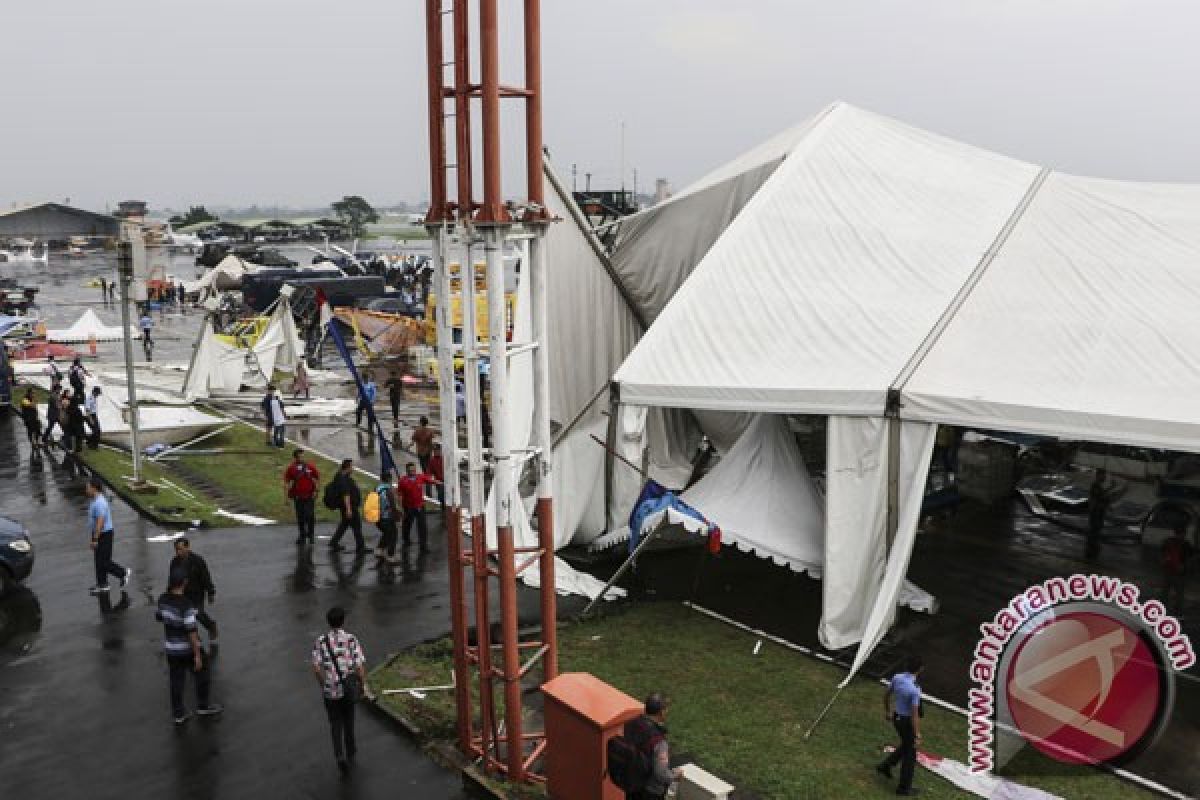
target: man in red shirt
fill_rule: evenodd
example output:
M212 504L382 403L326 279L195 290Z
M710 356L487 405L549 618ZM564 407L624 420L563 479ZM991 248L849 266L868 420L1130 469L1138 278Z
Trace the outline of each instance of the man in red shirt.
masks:
M409 462L406 466L406 474L399 479L398 485L403 511L403 522L402 533L403 545L407 547L411 544L410 533L413 523L417 525L420 552L427 552L427 529L424 517L424 485L429 484L437 484L441 482L427 473L418 473L416 464Z
M304 452L301 448L293 451L293 461L285 471L284 480L287 496L293 500L299 532L296 544L303 545L307 541L310 546L314 544L315 536L315 497L319 483L320 475L314 464L303 460Z

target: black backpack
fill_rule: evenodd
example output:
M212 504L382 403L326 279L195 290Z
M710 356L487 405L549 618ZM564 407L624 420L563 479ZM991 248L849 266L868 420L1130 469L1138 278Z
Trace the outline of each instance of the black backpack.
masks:
M343 508L342 498L342 494L339 477L335 476L325 487L322 500L325 507L331 510L339 510Z
M643 717L632 721L626 724L622 733L609 739L606 746L607 773L612 783L625 792L639 792L645 788L653 772L653 757L654 749L663 736L651 722Z

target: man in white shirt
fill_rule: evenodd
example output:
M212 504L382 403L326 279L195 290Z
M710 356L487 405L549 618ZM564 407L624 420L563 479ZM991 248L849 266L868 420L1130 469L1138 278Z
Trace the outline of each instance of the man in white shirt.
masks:
M85 410L86 420L91 430L91 434L89 438L88 445L90 449L97 449L100 441L101 431L100 423L98 417L98 403L103 390L98 386L94 386L90 394L86 395L84 404Z

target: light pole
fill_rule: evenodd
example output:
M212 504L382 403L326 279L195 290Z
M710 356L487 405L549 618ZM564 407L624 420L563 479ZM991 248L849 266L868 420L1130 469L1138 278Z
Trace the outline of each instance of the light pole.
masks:
M134 484L140 486L143 482L141 472L141 457L139 441L139 426L134 373L133 350L131 332L129 301L134 269L133 260L133 243L127 238L123 238L118 244L117 256L118 274L121 286L121 310L124 353L126 369L129 421Z

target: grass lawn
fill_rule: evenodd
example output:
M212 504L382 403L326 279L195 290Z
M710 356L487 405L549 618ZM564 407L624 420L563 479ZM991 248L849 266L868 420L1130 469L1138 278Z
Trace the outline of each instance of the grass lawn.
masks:
M848 687L810 739L803 734L825 705L844 674L841 670L765 641L757 655L752 654L757 637L675 604L640 604L611 615L571 625L559 633L561 669L589 672L637 698L660 689L673 701L669 721L673 751L687 754L703 767L766 799L892 797L895 790L871 769L880 760L883 746L894 742L894 731L882 720L881 687L865 678ZM1015 770L1006 770L1006 777L1070 798L1136 798L1153 796L1096 770L1060 768L1031 757ZM374 689L450 683L450 651L447 639L399 656L371 674ZM451 692L434 692L421 702L406 695L388 695L380 701L417 723L429 736L453 737L453 698ZM965 761L966 719L930 705L922 722L923 750ZM927 798L973 797L918 767L917 782Z
M231 524L231 520L215 515L217 508L201 491L189 485L179 477L156 463L143 459L142 472L144 479L158 488L157 493L137 495L137 501L159 516L185 525L194 520L200 520L205 526L218 527ZM128 453L107 448L101 448L96 450L85 449L80 455L85 464L114 485L125 485L124 476L133 476L132 459ZM166 483L164 478L194 496L189 497Z
M198 450L227 452L193 455L180 454L177 459L153 462L143 458L144 476L153 483L162 483L164 477L197 497L193 500L168 488L155 495L140 495L137 499L158 514L161 507L183 507L178 515L164 515L182 522L198 518L211 527L234 527L240 525L236 520L216 515L216 509L236 510L286 523L294 520L294 510L284 491L282 475L291 459L292 445L279 449L266 446L262 429L238 423L228 430L196 445ZM128 453L103 448L83 453L85 462L111 483L124 482L121 477L133 474ZM308 455L321 474L317 503L317 521L334 522L337 515L323 506L319 495L336 470L336 464L309 451ZM366 491L375 485L367 476L356 474L356 481ZM201 484L211 484L220 496L201 488Z

